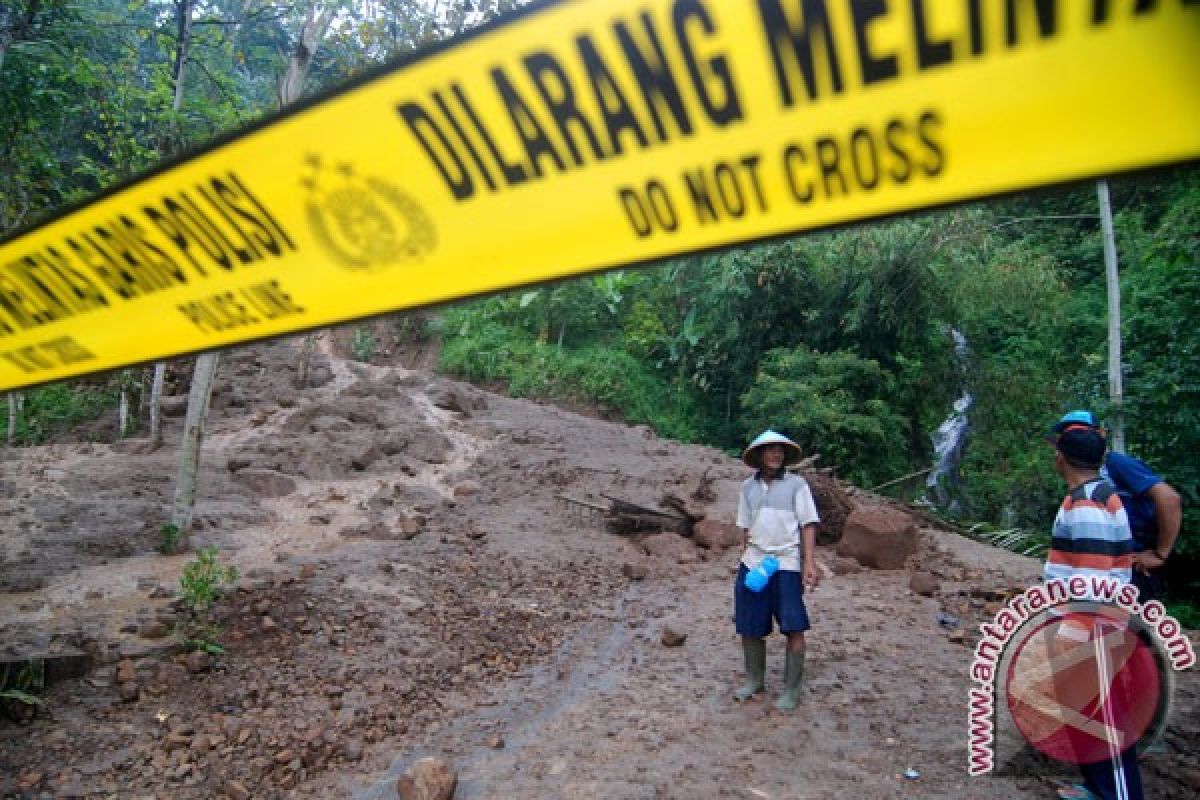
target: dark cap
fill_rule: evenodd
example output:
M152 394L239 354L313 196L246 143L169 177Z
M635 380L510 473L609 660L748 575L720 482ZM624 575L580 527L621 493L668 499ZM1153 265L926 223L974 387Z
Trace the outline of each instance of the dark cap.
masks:
M1096 469L1103 464L1106 448L1105 437L1095 428L1080 424L1068 425L1056 438L1055 447L1070 463L1078 467Z

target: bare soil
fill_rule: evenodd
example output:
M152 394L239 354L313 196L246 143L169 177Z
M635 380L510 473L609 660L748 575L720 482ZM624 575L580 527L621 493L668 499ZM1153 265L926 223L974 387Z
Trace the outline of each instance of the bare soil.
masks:
M298 342L278 342L225 355L204 452L193 549L214 544L242 576L214 609L226 651L210 658L185 654L171 632L188 617L178 598L178 575L190 556L157 553L174 483L179 419L170 418L163 449L135 439L113 445L66 442L4 453L0 466L0 657L79 652L92 659L87 675L50 686L45 710L32 719L0 719L0 797L228 798L396 797L395 778L421 756L439 755L459 772L457 798L1049 798L1051 779L1073 777L1072 770L1013 748L993 775L970 779L965 772L967 675L977 627L995 593L1038 579L1040 564L930 527L906 570L866 571L820 547L823 584L807 596L811 618L806 695L795 714L780 714L767 697L738 706L729 697L741 675L741 655L731 621L736 551L707 551L674 534L617 536L575 499L599 503L606 494L655 508L666 493L687 497L708 476L715 494L704 513L730 522L744 466L718 451L657 439L650 431L499 395L406 367L429 365L430 351L390 354L385 367L349 361L351 337L323 337L310 387L295 388ZM1178 675L1174 715L1162 750L1144 760L1149 797L1190 799L1200 790L1200 681L1194 671ZM941 584L933 597L918 596L908 586L912 569L931 572ZM783 641L769 640L769 689L779 689ZM886 502L846 487L852 503ZM663 644L667 629L687 636L678 647ZM962 620L953 631L939 624L939 612Z

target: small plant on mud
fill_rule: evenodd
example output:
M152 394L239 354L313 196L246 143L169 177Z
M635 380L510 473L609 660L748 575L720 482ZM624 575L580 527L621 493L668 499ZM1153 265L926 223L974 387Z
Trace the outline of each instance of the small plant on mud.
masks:
M18 721L29 721L36 713L37 709L45 704L43 699L36 694L45 688L44 673L44 663L39 659L27 661L16 674L12 675L11 665L6 664L0 670L0 710L7 716Z
M354 357L357 361L364 362L370 362L375 353L375 342L370 328L365 326L355 327L351 343L351 349Z
M215 545L201 549L195 558L184 566L180 582L184 598L190 610L198 614L207 614L213 602L220 594L223 587L235 583L239 576L236 567L222 564Z
M185 565L180 580L182 595L189 613L189 619L177 629L176 633L188 649L202 649L214 654L224 652L217 640L220 635L220 628L210 616L213 603L219 596L223 588L236 582L239 574L235 566L221 564L216 546L211 546L198 551L196 558Z
M182 534L178 526L173 523L164 523L160 529L160 537L159 549L162 554L169 555L176 552L182 538Z

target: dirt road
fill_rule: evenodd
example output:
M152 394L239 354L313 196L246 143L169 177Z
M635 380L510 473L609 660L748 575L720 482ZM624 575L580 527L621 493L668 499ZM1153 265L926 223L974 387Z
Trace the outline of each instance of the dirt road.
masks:
M96 655L90 674L50 688L48 713L25 725L0 720L0 797L395 797L395 777L422 755L443 757L459 772L458 798L1036 798L1053 796L1046 780L1072 771L1019 752L992 777L966 776L966 701L971 635L955 637L937 622L939 611L968 609L962 628L982 617L978 589L1024 585L1039 575L1038 563L930 529L911 564L940 578L935 597L909 590L910 571L856 570L822 547L823 584L811 594L807 693L794 715L774 711L769 697L738 706L729 699L742 665L730 618L735 551L707 551L672 533L647 540L605 532L602 520L560 497L599 500L604 493L655 507L666 492L685 495L707 475L716 494L708 515L729 520L744 467L717 451L658 440L647 431L493 394L422 373L352 364L329 353L316 388L292 389L294 352L286 341L227 358L205 453L195 546L215 543L243 577L217 608L227 652L212 659L179 655L167 631L181 618L170 595L186 557L155 554L174 471L174 448L143 454L136 442L117 446L69 444L23 450L0 461L0 641L9 653L76 648ZM1153 797L1192 797L1200 783L1200 680L1182 673L1164 753L1146 759ZM782 640L769 641L769 688L780 685ZM680 646L663 644L664 627L687 636Z

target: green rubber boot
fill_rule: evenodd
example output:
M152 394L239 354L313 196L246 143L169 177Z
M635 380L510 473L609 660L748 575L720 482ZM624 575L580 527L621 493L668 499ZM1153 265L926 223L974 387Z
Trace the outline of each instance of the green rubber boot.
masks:
M800 699L805 659L805 650L793 651L789 649L786 653L784 683L784 690L775 703L775 707L781 711L791 711L795 709Z
M766 653L766 643L764 639L758 639L743 637L742 643L745 665L746 681L734 694L734 699L738 701L744 701L756 694L765 691Z

